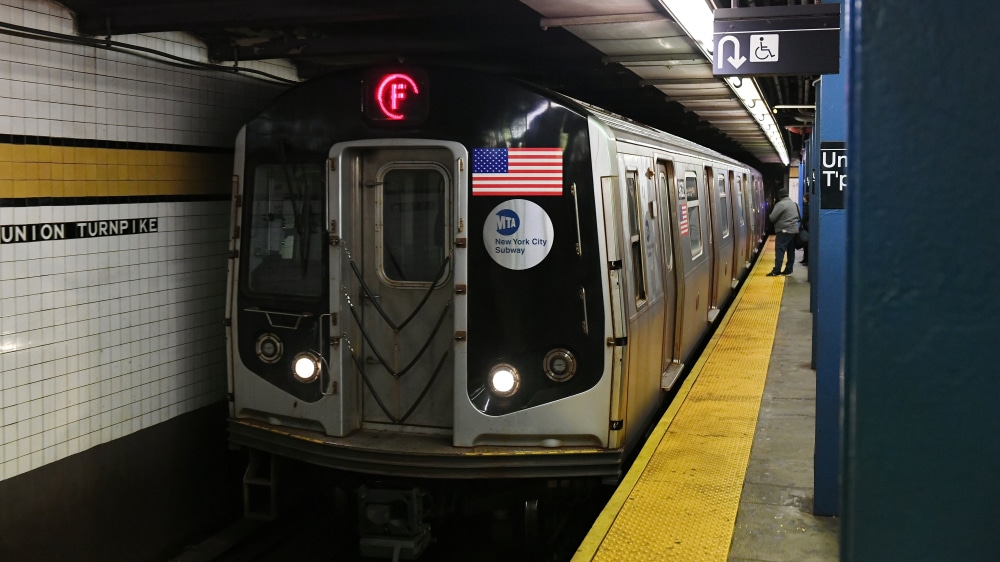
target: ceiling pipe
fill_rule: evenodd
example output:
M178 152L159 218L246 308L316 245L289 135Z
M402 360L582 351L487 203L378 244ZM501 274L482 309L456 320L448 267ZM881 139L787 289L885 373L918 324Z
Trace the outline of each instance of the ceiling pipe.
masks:
M775 105L772 109L773 113L777 113L778 109L800 109L815 110L815 105Z

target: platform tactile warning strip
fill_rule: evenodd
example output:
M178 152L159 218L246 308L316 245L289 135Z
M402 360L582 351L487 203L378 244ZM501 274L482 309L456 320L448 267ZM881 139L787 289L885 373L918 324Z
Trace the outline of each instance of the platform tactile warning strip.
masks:
M771 241L716 333L619 488L576 553L574 560L618 561L679 560L723 561L727 559L772 350L785 277L765 277Z

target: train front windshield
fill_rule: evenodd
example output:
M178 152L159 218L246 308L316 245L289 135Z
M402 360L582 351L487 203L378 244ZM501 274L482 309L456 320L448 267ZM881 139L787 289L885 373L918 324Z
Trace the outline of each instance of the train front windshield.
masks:
M244 258L248 264L247 289L254 293L310 297L318 297L323 293L324 217L324 179L322 166L311 164L270 164L258 166L254 171L252 191L250 197L251 212L248 255Z

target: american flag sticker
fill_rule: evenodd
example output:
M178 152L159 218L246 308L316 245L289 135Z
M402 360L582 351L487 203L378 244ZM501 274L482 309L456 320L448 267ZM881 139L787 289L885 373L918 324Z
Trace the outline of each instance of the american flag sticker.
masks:
M686 190L683 180L677 179L679 219L679 232L681 236L689 235L689 225L688 210Z
M561 196L563 192L563 153L561 148L472 148L472 196Z

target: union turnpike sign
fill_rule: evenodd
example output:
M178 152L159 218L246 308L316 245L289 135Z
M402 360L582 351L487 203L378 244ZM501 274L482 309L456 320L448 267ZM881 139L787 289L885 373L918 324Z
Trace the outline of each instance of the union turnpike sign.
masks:
M845 192L847 185L847 150L844 142L829 141L820 143L820 205L821 209L845 209Z
M135 218L125 219L52 223L44 223L13 225L0 225L0 244L5 244L100 237L107 236L115 236L158 232L158 218Z

